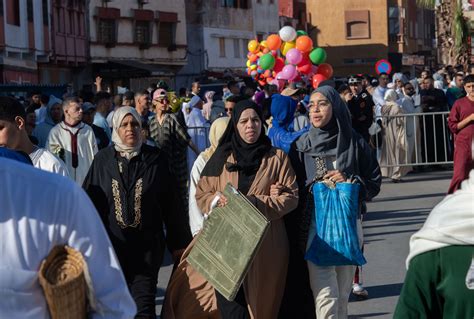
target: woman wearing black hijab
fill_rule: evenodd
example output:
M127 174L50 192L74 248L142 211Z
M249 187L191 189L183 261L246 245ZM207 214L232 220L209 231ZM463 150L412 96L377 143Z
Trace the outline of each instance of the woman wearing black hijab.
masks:
M210 213L213 205L222 206L226 205L227 200L221 193L228 182L241 191L270 221L270 226L264 238L244 280L242 287L234 301L230 303L216 291L217 304L223 318L277 318L279 307L283 296L288 260L288 241L282 217L296 207L298 202L296 178L287 156L283 151L273 148L270 141L262 129L263 120L258 106L251 101L247 100L236 103L233 111L231 120L215 152L206 165L196 189L196 201L202 213Z
M299 187L305 187L306 207L303 214L302 223L303 235L301 244L307 250L310 246L316 233L313 195L309 191L311 183L325 179L334 184L356 179L361 185L359 196L359 216L365 208L365 200L370 199L377 195L380 191L381 179L380 169L374 153L362 137L352 129L350 114L345 104L336 90L328 86L323 86L314 91L311 96L309 106L309 115L311 126L309 132L299 138L296 142L296 148L300 153L304 165L305 179L305 185ZM334 266L319 266L308 260L308 267L311 287L314 298L317 318L347 318L347 305L355 269L354 265ZM362 238L362 228L359 220L358 234L360 239Z

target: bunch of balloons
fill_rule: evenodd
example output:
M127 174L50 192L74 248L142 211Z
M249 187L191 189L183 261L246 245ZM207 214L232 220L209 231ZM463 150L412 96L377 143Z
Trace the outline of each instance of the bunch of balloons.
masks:
M333 74L332 66L325 62L327 55L323 48L314 48L312 39L308 36L306 32L301 30L296 31L292 26L285 26L279 30L279 34L271 34L263 41L252 40L248 42L247 69L247 74L255 79L262 86L267 83L276 84L279 88L282 81L297 82L304 80L311 81L314 88L317 88L321 82L331 78Z

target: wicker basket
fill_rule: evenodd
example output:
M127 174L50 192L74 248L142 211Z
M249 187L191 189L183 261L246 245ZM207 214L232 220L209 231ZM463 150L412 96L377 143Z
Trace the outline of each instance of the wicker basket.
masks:
M86 318L86 285L84 271L86 265L81 253L68 246L56 246L42 263L39 272L39 282L43 289L52 319L82 319Z

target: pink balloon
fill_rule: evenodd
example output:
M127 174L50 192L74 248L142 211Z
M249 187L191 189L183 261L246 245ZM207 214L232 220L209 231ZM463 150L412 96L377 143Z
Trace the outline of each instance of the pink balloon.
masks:
M271 81L272 86L273 85L276 85L278 90L280 90L280 83L275 77L275 79Z
M297 74L296 68L294 65L288 64L290 65L286 65L280 73L281 74L281 78L287 80L291 80L295 78Z
M298 49L294 48L288 51L286 55L286 59L288 62L288 63L296 65L297 64L301 62L302 58L303 58L301 53Z

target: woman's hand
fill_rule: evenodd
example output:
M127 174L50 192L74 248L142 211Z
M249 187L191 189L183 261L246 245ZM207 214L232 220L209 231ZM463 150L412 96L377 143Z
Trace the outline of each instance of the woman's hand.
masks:
M270 188L270 196L274 197L278 197L283 191L284 187L280 182L276 182L276 183L271 185Z
M219 193L218 196L220 197L217 203L217 207L223 207L227 205L228 201L228 199L221 193Z
M322 178L324 179L328 179L333 182L336 183L344 182L348 179L347 178L341 171L337 170L331 170L327 172L327 174Z

